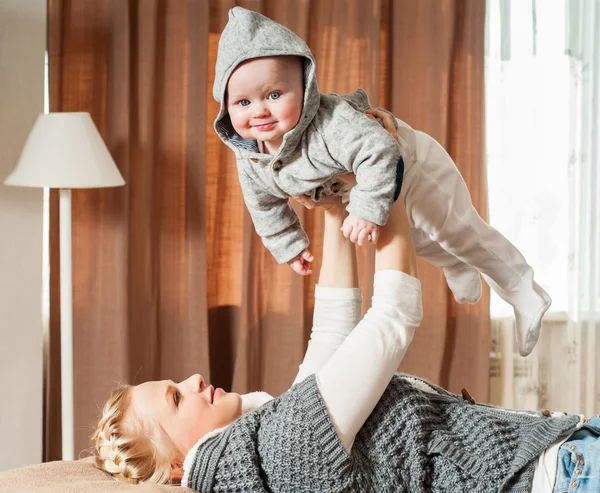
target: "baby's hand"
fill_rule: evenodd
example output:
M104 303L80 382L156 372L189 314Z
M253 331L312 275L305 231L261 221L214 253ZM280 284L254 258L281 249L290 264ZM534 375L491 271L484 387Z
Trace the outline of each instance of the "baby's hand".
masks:
M345 220L341 229L345 238L349 238L352 242L362 246L365 240L369 241L374 244L378 241L379 227L378 225L369 221L360 218L350 213Z
M305 249L296 257L290 261L288 263L293 270L297 273L301 275L306 276L312 274L312 270L310 268L310 263L314 260L314 256L306 249Z

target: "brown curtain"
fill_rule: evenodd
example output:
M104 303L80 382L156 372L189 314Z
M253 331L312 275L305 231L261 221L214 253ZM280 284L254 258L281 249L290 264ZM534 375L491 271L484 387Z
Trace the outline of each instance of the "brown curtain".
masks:
M240 192L233 154L218 140L211 126L218 109L211 95L217 44L230 8L237 5L256 10L291 28L308 42L316 57L321 91L344 93L363 86L374 105L386 107L416 128L430 133L449 150L466 180L477 208L485 218L485 181L483 131L483 98L484 0L261 0L49 0L49 62L51 111L89 111L127 182L126 188L73 191L74 338L76 451L86 449L93 420L108 392L118 381L136 383L150 379L181 379L196 371L217 385L240 392L262 389L274 394L284 391L293 379L310 334L315 277L302 279L285 266L278 266L256 236ZM421 261L425 318L401 367L457 391L466 386L478 400L488 399L489 316L487 291L477 306L456 306L440 271ZM58 197L51 196L51 329L46 404L46 460L60 459L60 383L58 293ZM312 242L318 274L322 224L320 212L298 211ZM366 309L372 292L373 250L366 246L359 254Z

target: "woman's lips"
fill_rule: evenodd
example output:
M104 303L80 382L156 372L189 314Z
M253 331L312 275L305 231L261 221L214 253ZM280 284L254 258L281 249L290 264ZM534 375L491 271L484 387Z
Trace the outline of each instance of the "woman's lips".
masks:
M254 124L254 128L256 128L262 131L269 130L274 126L276 122L272 122L263 124L255 125Z
M225 391L223 389L219 388L215 389L213 397L213 403L216 398L220 397L225 394Z

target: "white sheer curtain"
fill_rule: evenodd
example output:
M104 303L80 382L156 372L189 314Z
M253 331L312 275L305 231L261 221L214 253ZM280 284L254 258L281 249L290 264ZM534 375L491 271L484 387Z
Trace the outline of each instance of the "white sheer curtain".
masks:
M491 401L504 406L529 409L542 408L589 414L600 412L600 287L600 52L600 0L488 0L488 13L486 64L486 130L490 222L519 247L535 270L537 280L553 297L553 305L545 320L540 342L529 358L522 358L516 353L510 307L497 297L492 297L493 337L491 377Z

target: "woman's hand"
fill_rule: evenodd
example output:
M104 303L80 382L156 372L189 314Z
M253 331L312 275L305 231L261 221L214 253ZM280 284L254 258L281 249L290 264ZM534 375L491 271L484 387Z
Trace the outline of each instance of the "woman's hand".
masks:
M365 111L366 116L370 118L370 119L379 123L399 142L399 137L393 120L393 116L389 113L376 108L372 108Z
M319 202L314 202L309 196L303 195L298 196L292 196L291 198L305 207L310 210L320 206L324 211L324 216L326 221L330 219L340 222L340 227L345 218L348 214L345 209L345 204L343 204L340 196L323 196Z
M402 271L412 276L417 277L416 255L410 227L404 202L400 198L393 206L390 212L390 216L386 225L380 228L379 241L377 246L376 261L376 270L389 269ZM373 108L364 113L371 119L380 123L398 142L400 139L392 115L385 111Z
M310 210L314 209L316 207L320 207L326 210L330 210L334 208L343 208L340 196L335 196L327 195L323 196L319 202L313 201L309 196L305 195L299 195L297 196L291 196L291 198L302 205L306 208Z

